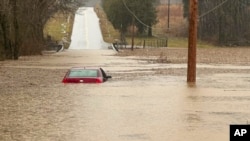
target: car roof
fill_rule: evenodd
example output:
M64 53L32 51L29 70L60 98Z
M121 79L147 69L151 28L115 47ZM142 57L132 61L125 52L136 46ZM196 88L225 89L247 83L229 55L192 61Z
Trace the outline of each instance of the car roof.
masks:
M83 70L84 69L88 70L89 69L93 69L100 70L100 67L72 67L71 70L75 70L79 69Z

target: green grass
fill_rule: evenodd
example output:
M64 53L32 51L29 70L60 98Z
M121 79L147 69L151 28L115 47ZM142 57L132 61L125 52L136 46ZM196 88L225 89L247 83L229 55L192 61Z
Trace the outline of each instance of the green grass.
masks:
M188 45L188 39L184 38L169 38L168 44L169 42L169 47L187 47Z
M54 17L49 20L46 25L44 29L44 34L45 36L50 35L54 41L59 41L63 39L61 38L66 38L68 42L69 41L70 41L74 19L74 15L70 14L66 14L58 13L54 15ZM69 45L65 45L67 49L68 46Z
M151 38L145 37L135 37L134 40L134 45L137 46L142 46L145 39L146 45L146 46L159 47L165 47L167 43L168 48L169 47L188 47L188 40L187 38L183 38L179 37L180 38L175 37L175 38L172 37L168 38L168 41L166 41L166 38L162 38L150 37ZM198 41L197 46L199 48L210 48L215 47L214 45L201 41ZM126 37L126 40L129 45L133 44L132 43L132 38L130 37Z
M174 37L176 38L169 38L169 47L188 47L188 38L184 38L178 37L180 38ZM203 41L198 41L197 43L197 47L200 48L208 48L215 47L214 45L207 43Z

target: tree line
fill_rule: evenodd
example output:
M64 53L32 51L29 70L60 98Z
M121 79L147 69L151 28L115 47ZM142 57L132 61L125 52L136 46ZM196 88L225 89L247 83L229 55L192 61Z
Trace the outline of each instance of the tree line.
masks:
M223 46L242 46L250 44L250 4L249 0L198 0L199 17L198 22L198 38L207 41L211 41ZM183 0L184 8L184 17L188 17L189 9L189 0Z
M43 30L47 22L56 12L60 11L71 12L75 12L79 3L79 2L72 0L24 0L26 1L20 0L0 0L0 60L9 59L18 59L19 55L40 54L44 47L45 42Z
M125 34L129 31L129 27L136 27L139 34L145 34L148 36L152 36L152 27L157 21L157 12L155 6L155 5L161 1L157 0L102 0L102 5L105 12L106 13L109 20L113 25L115 29L119 30L121 34L121 41L125 41Z

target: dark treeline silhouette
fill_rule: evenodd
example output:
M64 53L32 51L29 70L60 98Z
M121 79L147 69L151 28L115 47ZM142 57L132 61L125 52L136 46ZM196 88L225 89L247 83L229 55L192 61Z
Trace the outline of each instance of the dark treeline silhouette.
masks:
M250 4L249 0L198 0L199 9L198 30L198 35L199 39L207 41L211 41L220 45L225 46L245 46L250 44L250 14L249 16L250 10ZM183 0L184 6L184 17L188 17L188 7L189 0Z
M45 42L43 32L45 26L48 20L53 17L53 15L59 11L70 12L74 12L79 4L77 1L71 0L24 0L26 1L20 0L0 0L0 60L9 59L13 59L17 60L20 55L40 54L43 49Z

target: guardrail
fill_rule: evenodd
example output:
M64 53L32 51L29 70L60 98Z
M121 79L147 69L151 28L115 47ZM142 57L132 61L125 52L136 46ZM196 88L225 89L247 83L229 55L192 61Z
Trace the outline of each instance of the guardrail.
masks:
M155 47L168 47L168 40L166 39L141 39L143 40L139 40L135 41L134 46L134 48L140 48ZM126 48L130 48L131 46L131 44L129 44L126 42L115 42L112 44L112 48L114 46L118 49Z

